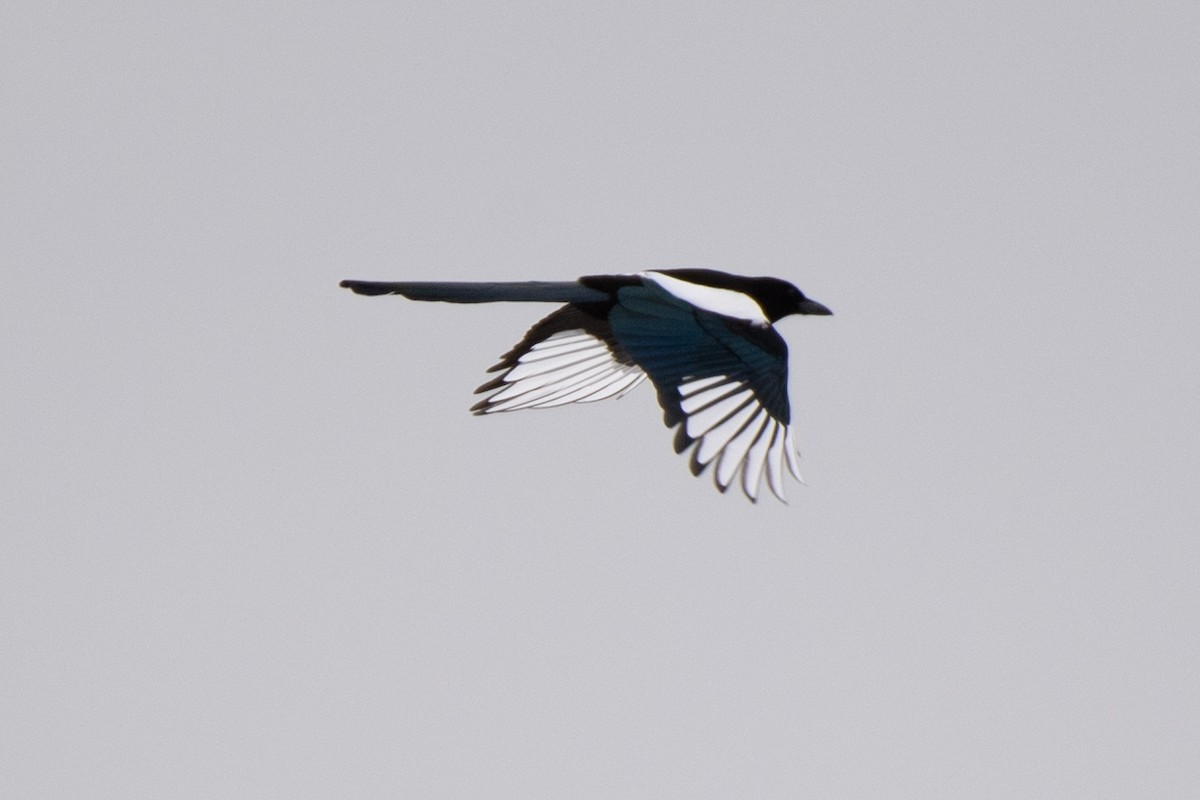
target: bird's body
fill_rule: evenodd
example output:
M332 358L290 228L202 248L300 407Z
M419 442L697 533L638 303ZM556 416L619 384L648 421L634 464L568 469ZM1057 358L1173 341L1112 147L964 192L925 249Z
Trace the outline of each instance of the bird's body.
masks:
M745 495L755 501L764 474L773 493L784 500L783 473L785 468L800 480L787 395L787 346L772 324L790 314L830 315L830 311L787 282L773 278L751 278L705 269L679 269L615 275L587 276L573 282L479 283L342 281L342 286L364 295L399 294L411 299L463 303L512 301L565 303L535 325L490 371L501 373L475 391L490 394L471 409L478 414L588 402L621 396L648 377L656 388L667 427L678 427L674 448L680 453L695 443L689 464L695 475L714 463L715 482L722 492L739 479Z

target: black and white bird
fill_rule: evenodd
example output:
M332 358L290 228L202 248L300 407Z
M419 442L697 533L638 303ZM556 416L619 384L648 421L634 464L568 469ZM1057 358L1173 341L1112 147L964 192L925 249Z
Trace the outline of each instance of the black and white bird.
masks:
M654 384L668 429L678 427L674 448L678 454L695 444L689 463L694 476L713 464L716 485L723 492L736 481L751 500L756 502L764 473L771 492L784 501L784 469L800 480L787 391L787 345L772 324L789 315L829 315L833 312L784 280L767 277L745 277L707 269L691 268L583 277L573 282L384 282L344 280L340 285L362 295L400 294L412 300L469 303L512 301L566 303L537 323L489 372L501 373L475 390L488 396L470 409L480 414L590 402L621 396L647 378Z

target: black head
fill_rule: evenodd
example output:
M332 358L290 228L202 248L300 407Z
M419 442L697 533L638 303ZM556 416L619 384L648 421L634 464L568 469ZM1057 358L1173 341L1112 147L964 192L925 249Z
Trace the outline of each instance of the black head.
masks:
M777 278L765 277L752 279L753 287L749 292L763 309L771 323L792 314L815 315L831 315L832 311L824 305L806 297L802 291L792 284Z

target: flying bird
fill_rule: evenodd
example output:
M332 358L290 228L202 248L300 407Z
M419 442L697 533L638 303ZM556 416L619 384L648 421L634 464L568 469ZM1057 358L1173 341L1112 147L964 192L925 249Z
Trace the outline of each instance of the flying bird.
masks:
M362 295L398 294L413 300L461 303L506 302L549 302L565 304L535 324L518 343L487 371L500 374L475 390L487 396L470 409L477 415L586 402L622 396L648 377L656 390L667 428L678 428L673 446L678 454L695 445L688 464L695 476L713 464L716 487L723 493L737 481L751 501L756 501L764 475L772 492L784 502L784 468L800 481L787 389L787 345L772 324L789 315L829 315L833 312L784 280L768 277L745 277L708 269L692 268L582 277L573 282L387 282L343 280L340 285Z

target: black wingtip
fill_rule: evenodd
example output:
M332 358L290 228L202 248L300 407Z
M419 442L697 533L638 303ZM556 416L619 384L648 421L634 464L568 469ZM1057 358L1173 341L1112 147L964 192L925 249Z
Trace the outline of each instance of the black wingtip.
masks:
M681 425L677 430L673 443L673 447L676 454L681 454L694 442L693 438L687 435L686 430L686 425Z

